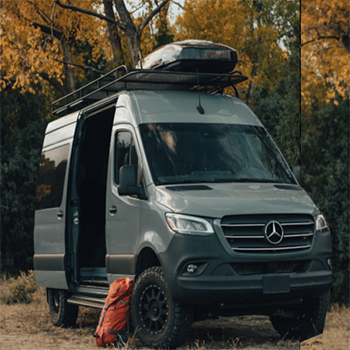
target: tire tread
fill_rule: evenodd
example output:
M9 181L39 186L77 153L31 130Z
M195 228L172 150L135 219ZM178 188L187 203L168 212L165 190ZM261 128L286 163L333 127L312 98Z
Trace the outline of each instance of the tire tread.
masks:
M193 311L187 307L181 306L173 302L171 302L169 306L171 305L171 311L168 313L174 315L162 339L156 342L149 342L139 336L138 338L144 346L155 348L175 348L181 345L187 338L190 332L193 318ZM159 266L149 268L139 275L134 287L133 296L137 294L138 290L143 283L149 279L155 277L161 280L167 288L165 276L163 269ZM131 304L131 313L135 312L138 302L139 301L132 297ZM138 326L135 317L132 317L133 325L136 330Z

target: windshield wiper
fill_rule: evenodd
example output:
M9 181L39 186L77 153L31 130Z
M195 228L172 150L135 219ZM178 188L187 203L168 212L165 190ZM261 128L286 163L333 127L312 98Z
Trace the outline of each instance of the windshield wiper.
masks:
M212 183L215 181L211 180L192 180L184 179L184 180L173 182L164 182L158 185L168 185L185 184L204 183Z
M272 180L268 179L258 178L236 178L238 179L230 178L217 178L219 179L214 179L214 182L253 182L272 183L283 183L280 181Z
M281 183L281 181L271 180L272 179L255 178L238 178L240 179L236 179L233 181L242 182L255 182L272 183Z

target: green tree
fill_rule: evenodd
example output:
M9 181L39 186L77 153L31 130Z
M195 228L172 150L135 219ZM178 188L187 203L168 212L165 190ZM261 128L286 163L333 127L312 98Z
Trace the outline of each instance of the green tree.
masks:
M349 302L349 234L350 230L349 213L349 123L350 98L344 99L338 95L336 99L337 105L333 103L319 103L315 97L308 110L303 113L303 119L302 167L304 187L331 226L333 235L333 281L332 300L338 302Z
M288 46L286 48L290 55L285 67L288 76L281 76L277 84L277 88L272 91L268 88L267 83L263 84L254 90L252 105L253 109L269 132L283 154L287 162L291 165L298 165L300 156L300 58L299 41L298 39L300 31L300 20L296 18L293 24L293 32L289 34L289 40L285 42Z
M44 96L27 92L23 94L8 85L1 93L1 187L2 194L1 199L1 270L11 273L26 269L32 268L33 242L34 209L37 175L43 138L48 116L50 112L45 106L49 106Z

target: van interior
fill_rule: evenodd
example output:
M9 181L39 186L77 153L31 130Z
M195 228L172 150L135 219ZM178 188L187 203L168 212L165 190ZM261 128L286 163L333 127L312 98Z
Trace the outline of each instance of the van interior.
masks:
M80 147L78 166L78 171L76 184L79 198L79 227L78 250L77 258L80 271L80 283L107 280L105 260L106 252L105 218L106 212L106 192L107 172L109 156L111 133L115 110L115 106L113 106L93 114L88 115L84 122L82 130L82 141Z

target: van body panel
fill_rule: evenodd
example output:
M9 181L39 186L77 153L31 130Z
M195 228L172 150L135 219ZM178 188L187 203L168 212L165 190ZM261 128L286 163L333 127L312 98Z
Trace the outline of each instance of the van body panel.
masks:
M48 134L54 131L55 130L68 126L70 124L77 122L78 117L80 113L81 112L77 111L68 115L55 120L49 123L46 129L46 132L44 133Z
M35 257L37 257L41 254L65 254L65 242L63 233L65 229L65 215L60 219L57 218L57 213L64 207L64 203L60 208L53 208L41 210L36 211L35 216L35 241L34 245Z
M169 207L165 206L157 201L157 188L153 185L147 186L148 199L147 201L143 201L141 205L141 234L139 252L147 244L154 249L155 252L163 252L169 245L174 233L169 228L166 222L165 214L171 211Z
M65 271L53 271L35 270L35 274L36 284L41 287L43 287L59 289L67 290L68 289L66 273Z
M110 273L114 273L118 272L120 274L127 275L134 274L135 256L134 254L116 254L112 255L108 254L106 256L106 270L110 272Z
M296 185L294 190L290 189L286 190L276 188L271 184L260 184L256 183L252 184L242 183L206 183L210 190L185 190L183 191L171 190L171 188L176 189L176 185L156 187L157 195L157 201L166 206L175 212L185 214L202 216L212 218L221 218L226 215L284 213L302 213L314 215L315 206L306 192Z
M46 150L51 146L55 146L60 142L64 142L65 140L69 140L73 138L75 132L76 124L77 123L71 123L71 124L56 130L45 137L43 146L44 150Z
M140 234L140 227L141 203L140 199L129 196L120 196L118 192L118 188L115 182L115 153L116 133L125 131L132 134L135 139L135 132L131 125L122 124L113 126L112 131L108 170L107 181L106 206L106 250L109 261L117 261L120 254L126 256L133 256L135 253ZM123 263L122 271L119 271L118 264L109 263L106 265L107 273L132 274L132 270L128 271L133 265L129 263ZM116 115L118 119L119 112L125 112L124 108L117 108ZM136 142L137 153L140 154L138 147ZM115 208L116 212L112 212L112 208ZM139 159L142 164L142 158L139 158Z
M107 280L109 285L110 285L115 281L121 278L129 278L134 279L135 277L135 275L131 274L117 274L107 273Z
M39 270L58 271L65 271L65 261L66 255L64 254L42 254L38 255L34 255L33 261L35 270Z
M332 280L332 271L326 262L325 256L331 256L331 248L329 240L329 230L327 234L317 236L317 244L310 255L295 257L285 254L276 254L272 255L256 254L248 257L244 254L237 254L233 256L225 251L216 234L202 236L175 234L166 252L159 253L166 276L173 276L168 280L169 288L173 297L179 304L196 305L209 305L217 303L224 303L230 305L248 305L271 302L271 304L280 302L292 303L300 298L313 298L327 292L331 286ZM266 270L275 266L282 265L294 261L302 267L299 271L284 273L258 271L245 274L238 270L237 266L247 268L251 264L257 264L257 260L260 267L264 266ZM271 285L263 286L269 278L274 279L276 286L278 280L287 279L282 290L272 290ZM196 264L199 268L194 274L187 273L186 267L190 264Z
M54 126L50 125L46 129L52 132L47 133L44 138L43 155L67 146L69 147L66 163L61 203L58 207L51 207L35 211L34 242L34 262L36 279L39 286L64 289L68 288L66 277L66 227L67 219L66 208L68 185L68 181L73 140L76 124L74 121L77 117L77 112L72 116L63 119L69 124L65 126L63 122L53 122ZM54 160L46 158L48 162L53 161L53 165L57 167L61 164L57 164L60 160L59 156ZM53 258L47 260L47 256L53 254ZM53 266L60 267L53 271ZM48 262L46 267L44 261ZM62 265L62 256L63 258L63 266Z
M144 230L141 234L141 238L139 242L138 249L138 254L145 248L151 248L155 253L159 253L164 252L167 248L168 244L170 241L170 239L167 243L167 245L165 245L161 235L154 230L150 230L148 231ZM143 220L142 223L145 224L147 220Z
M76 112L70 115L56 120L48 124L46 131L44 140L43 145L44 150L51 145L57 146L57 144L66 140L72 139L74 136L76 127L77 119L78 121L79 112Z
M124 93L120 95L120 96L117 103L117 106L113 123L114 125L121 124L130 124L134 126L137 125L134 115L135 115L134 110L131 99L130 98L129 93Z

